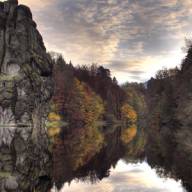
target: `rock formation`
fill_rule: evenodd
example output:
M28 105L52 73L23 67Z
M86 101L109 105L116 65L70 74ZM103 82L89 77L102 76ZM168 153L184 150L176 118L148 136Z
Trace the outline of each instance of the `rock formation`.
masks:
M52 95L53 90L51 74L52 74L52 65L50 57L47 53L41 36L36 28L36 24L32 18L32 14L29 8L23 5L18 5L18 0L9 0L4 2L0 2L0 191L22 191L44 191L49 183L50 160L50 156L48 152L48 141L45 126L45 122L48 111L48 103ZM40 182L44 182L42 186Z

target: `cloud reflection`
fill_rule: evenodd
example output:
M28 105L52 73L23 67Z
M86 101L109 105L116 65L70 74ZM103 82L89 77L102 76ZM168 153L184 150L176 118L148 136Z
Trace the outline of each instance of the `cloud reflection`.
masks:
M109 178L106 178L102 180L102 181L95 184L91 184L88 182L86 183L73 181L70 186L66 185L65 185L61 191L62 192L85 192L89 191L94 192L128 192L126 191L133 192L184 192L184 189L182 189L181 183L169 178L161 178L156 174L155 170L151 169L147 163L143 162L144 163L132 164L127 164L120 160L117 165L115 169L111 169L111 174Z

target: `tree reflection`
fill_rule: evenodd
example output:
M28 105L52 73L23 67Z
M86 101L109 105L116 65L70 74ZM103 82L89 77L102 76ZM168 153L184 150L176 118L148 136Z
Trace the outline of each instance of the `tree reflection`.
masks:
M143 135L139 134L136 135L136 140L133 139L127 146L122 141L121 136L125 129L119 126L115 128L112 132L105 131L111 128L107 126L105 129L82 127L76 128L69 132L65 132L62 139L58 139L54 146L53 151L53 162L54 166L53 171L53 179L59 189L63 186L64 183L70 183L72 180L77 179L83 181L88 180L93 183L103 179L104 178L109 176L111 167L115 167L118 161L123 158L128 161L128 160L132 155L132 160L136 161L144 157L143 154L143 150L144 146L141 142L140 137Z

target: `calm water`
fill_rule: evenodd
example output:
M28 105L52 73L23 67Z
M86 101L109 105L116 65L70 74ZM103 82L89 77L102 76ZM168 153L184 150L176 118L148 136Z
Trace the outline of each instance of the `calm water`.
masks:
M145 160L145 154L143 146L143 137L138 133L136 137L128 144L122 143L121 136L124 130L120 127L114 129L110 128L103 131L104 139L101 146L94 137L93 139L86 136L82 139L75 132L65 133L63 142L62 142L55 146L54 151L53 166L53 181L59 192L113 192L186 192L182 186L181 181L177 181L167 176L160 176L160 174L165 175L161 168L157 165L153 165L156 169L152 169L149 164ZM56 188L51 190L53 192L57 191ZM158 168L158 174L156 170Z
M161 159L156 159L154 155L151 158L151 164L147 155L146 154L144 148L142 135L138 133L129 143L123 143L121 137L124 130L120 127L114 128L109 128L101 129L93 134L88 129L82 128L79 133L78 130L66 131L61 138L57 140L52 148L52 155L50 159L47 155L42 157L44 161L43 166L44 166L43 171L35 167L38 165L39 159L36 161L36 154L42 154L41 148L37 151L33 152L33 145L31 151L31 161L22 160L23 158L23 153L19 154L22 161L23 170L32 174L21 178L22 180L23 187L30 185L31 189L25 191L38 192L120 192L186 192L182 186L182 183L168 177L160 177L159 172L162 175L167 175L158 164ZM14 189L18 186L17 181L20 175L17 171L17 176L11 176L11 169L16 170L16 166L18 162L14 162L11 158L14 154L10 154L8 148L1 148L0 153L0 169L4 170L0 172L0 190L2 185ZM14 140L16 149L22 150L23 144L22 140L19 137ZM34 181L30 178L36 178L33 174L38 174L41 176ZM147 156L149 164L145 161ZM157 169L152 169L150 165L155 168ZM182 180L184 184L186 180ZM191 192L190 188L187 192ZM8 190L12 192L16 190Z
M128 192L126 191L133 192L185 192L185 191L182 187L181 183L169 178L160 178L157 174L155 170L150 168L150 167L146 162L140 163L132 163L126 164L123 160L119 160L115 168L111 168L110 171L110 176L107 178L105 178L101 181L97 181L96 183L92 183L88 180L84 181L80 181L74 180L69 184L65 184L60 191L61 192L89 192L87 191L96 192ZM53 192L56 190L52 190Z

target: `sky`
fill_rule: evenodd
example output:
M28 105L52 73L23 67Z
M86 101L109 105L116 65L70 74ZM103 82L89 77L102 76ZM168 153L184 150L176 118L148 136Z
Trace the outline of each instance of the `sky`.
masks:
M182 187L180 182L177 182L172 179L168 178L160 178L157 174L153 168L152 170L146 162L134 164L127 164L121 160L120 160L117 165L115 169L111 169L111 174L109 178L106 178L102 180L102 181L92 185L89 182L85 183L81 182L73 181L70 186L66 183L63 188L60 192L77 192L75 191L82 192L88 191L95 192L150 192L185 192L185 191Z
M75 65L89 64L96 63L110 69L112 73L112 76L116 76L119 82L123 83L127 81L132 81L143 82L155 75L156 71L163 68L170 68L180 64L185 55L181 48L185 45L185 38L190 38L192 30L192 0L18 0L22 4L28 5L31 9L39 30L43 37L47 50L62 53L66 61L71 61Z

